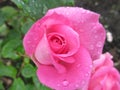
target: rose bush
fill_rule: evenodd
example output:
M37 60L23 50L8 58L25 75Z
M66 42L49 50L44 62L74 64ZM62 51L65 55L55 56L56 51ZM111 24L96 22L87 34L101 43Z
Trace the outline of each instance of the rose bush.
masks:
M37 70L37 75L40 81L40 82L49 87L56 90L74 90L78 89L82 90L86 90L88 87L89 80L91 75L92 67L92 61L96 60L101 55L104 42L105 38L105 31L103 27L99 22L99 14L93 12L82 8L74 7L58 7L60 8L51 9L46 13L44 17L35 22L27 33L24 38L23 43L26 53L33 61L36 65L38 69Z
M120 75L118 71L113 66L112 56L108 53L104 53L106 54L100 55L102 56L98 59L94 61L93 62L93 68L94 66L93 70L89 85L89 89L87 90L120 90Z

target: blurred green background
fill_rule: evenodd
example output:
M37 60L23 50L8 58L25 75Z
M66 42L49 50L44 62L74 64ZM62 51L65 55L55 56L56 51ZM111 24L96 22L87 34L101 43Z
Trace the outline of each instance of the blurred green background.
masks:
M111 32L113 36L113 41L111 42L106 41L104 48L104 52L109 51L114 57L115 66L120 70L120 0L0 0L0 90L51 90L41 84L40 84L36 76L36 67L30 59L25 55L24 50L22 44L22 40L24 35L31 26L35 21L43 16L48 9L57 7L62 6L76 6L83 7L101 14L100 22L105 25L106 31L107 31Z

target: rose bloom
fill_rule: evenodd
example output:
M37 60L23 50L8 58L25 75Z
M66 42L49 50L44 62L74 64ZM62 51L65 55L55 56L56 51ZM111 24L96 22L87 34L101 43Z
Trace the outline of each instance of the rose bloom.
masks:
M112 56L108 53L106 53L100 56L102 57L98 58L100 59L94 60L93 65L94 69L93 67L93 72L91 77L89 85L89 89L87 90L120 90L120 75L118 71L113 66Z
M51 88L51 89L60 90L87 90L89 81L91 75L92 67L92 61L98 58L101 54L103 46L105 39L105 31L103 27L99 22L99 17L100 15L91 11L76 7L57 7L59 8L50 9L42 18L35 22L27 33L24 38L23 43L26 53L33 61L36 64L37 68L37 75L40 82L45 85Z

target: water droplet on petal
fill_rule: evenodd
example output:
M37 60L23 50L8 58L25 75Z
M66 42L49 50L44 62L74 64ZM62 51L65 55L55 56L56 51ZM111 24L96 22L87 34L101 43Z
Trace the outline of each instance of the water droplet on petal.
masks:
M31 1L34 3L34 0Z
M94 48L93 44L92 46L91 44L89 47L90 50L93 50Z
M86 13L90 13L87 9Z
M77 88L80 86L77 84L74 86Z
M85 83L84 79L82 82L82 85L86 84Z
M58 88L60 85L61 84L57 84Z
M66 80L65 80L62 82L63 86L68 86L69 84L70 83Z
M98 47L102 47L102 42L98 42L96 46Z
M98 38L97 34L96 36L95 34L95 38Z
M87 77L90 75L87 73L84 75Z
M90 68L92 68L92 65L90 65Z
M97 54L100 54L102 52L98 51Z
M84 10L82 10L82 13L86 13L86 11Z
M66 12L66 15L69 15L69 12Z

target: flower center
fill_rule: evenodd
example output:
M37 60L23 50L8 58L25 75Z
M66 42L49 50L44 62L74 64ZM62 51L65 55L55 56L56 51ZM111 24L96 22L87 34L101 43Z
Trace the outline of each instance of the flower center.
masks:
M62 37L58 36L53 36L51 39L53 45L58 46L60 46L64 44L64 39Z
M52 34L54 33L50 34L49 33L48 38L50 46L51 49L56 53L66 53L64 51L66 43L64 37L58 34Z

